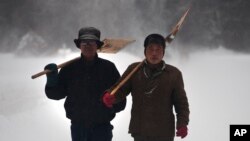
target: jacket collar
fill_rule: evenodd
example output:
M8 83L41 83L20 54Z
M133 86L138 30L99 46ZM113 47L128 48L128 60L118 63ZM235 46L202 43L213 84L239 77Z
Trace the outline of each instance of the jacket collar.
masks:
M144 75L148 78L153 79L160 75L164 70L165 72L166 66L166 65L164 61L162 60L159 64L153 65L149 64L145 59L143 69Z
M144 60L144 66L145 66L151 69L155 69L154 68L160 71L161 70L162 71L166 69L166 64L164 60L163 60L158 64L152 65L147 62L147 60Z
M97 52L93 60L91 61L86 61L88 60L84 59L84 57L81 53L81 61L84 65L91 66L97 63L98 59L99 58Z

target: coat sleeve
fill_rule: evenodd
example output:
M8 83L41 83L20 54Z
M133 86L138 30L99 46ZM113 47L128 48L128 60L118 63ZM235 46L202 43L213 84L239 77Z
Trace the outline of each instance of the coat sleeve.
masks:
M126 103L126 98L124 98L124 99L113 105L114 111L117 113L125 109ZM112 81L112 85L116 83L119 79L120 78L120 74L116 67L115 66L114 64L112 68L111 75L113 76L111 80Z
M121 101L113 105L115 112L117 113L125 109L126 103L126 98Z
M175 80L174 91L172 97L173 95L173 103L174 105L177 118L177 128L188 125L189 121L189 113L190 113L189 109L189 105L185 90L184 89L184 84L181 72L179 71L178 70Z
M52 87L45 86L45 93L46 95L49 99L58 100L65 98L67 95L66 86L67 84L66 73L63 68L62 68L59 73L58 76L58 84L56 86Z

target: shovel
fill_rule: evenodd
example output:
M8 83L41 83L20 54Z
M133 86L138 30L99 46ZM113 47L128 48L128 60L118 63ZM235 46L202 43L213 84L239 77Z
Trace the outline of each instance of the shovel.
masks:
M135 41L136 40L130 39L104 39L103 41L104 43L102 47L98 50L98 52L109 53L116 53L127 45ZM57 65L57 69L63 68L64 67L81 58L79 57L77 57L73 59L65 62L61 64ZM51 70L46 70L42 71L31 76L32 79L34 79L43 75L51 72Z
M189 7L182 16L178 22L172 29L169 35L167 36L166 36L165 40L168 45L173 41L177 33L180 29L190 9ZM121 81L110 93L110 95L114 95L120 88L121 87L125 84L138 69L142 66L145 59L137 65L135 67L126 77L122 80Z

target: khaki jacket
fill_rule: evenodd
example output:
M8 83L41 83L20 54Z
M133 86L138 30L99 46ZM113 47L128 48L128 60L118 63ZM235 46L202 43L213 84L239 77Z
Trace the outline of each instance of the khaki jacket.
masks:
M117 92L115 96L117 101L118 102L123 99L129 94L131 93L132 97L132 103L131 118L129 128L129 133L134 134L138 134L142 136L163 137L169 138L173 138L175 134L175 115L173 111L175 109L176 116L177 120L177 127L188 125L189 119L189 106L188 101L184 87L182 75L180 71L175 67L165 64L164 60L161 65L156 72L146 73L150 70L145 62L143 65ZM122 76L122 78L118 81L114 87L123 79L127 76L127 74L133 70L138 63L132 63L127 69Z

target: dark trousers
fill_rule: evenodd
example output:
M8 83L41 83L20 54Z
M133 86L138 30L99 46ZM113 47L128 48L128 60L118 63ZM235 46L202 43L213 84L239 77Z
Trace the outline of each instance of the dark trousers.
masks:
M72 141L111 141L113 136L112 132L113 126L109 123L102 124L87 128L81 124L76 123L72 123L71 126L71 131Z
M159 137L153 137L143 136L137 135L133 135L134 141L174 141L174 139L173 138Z

